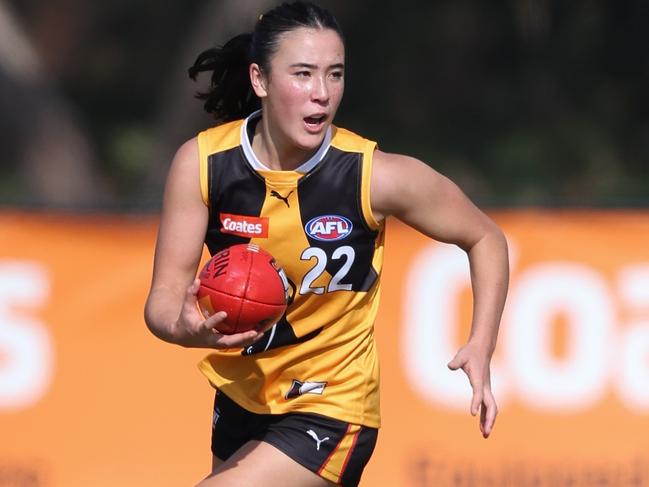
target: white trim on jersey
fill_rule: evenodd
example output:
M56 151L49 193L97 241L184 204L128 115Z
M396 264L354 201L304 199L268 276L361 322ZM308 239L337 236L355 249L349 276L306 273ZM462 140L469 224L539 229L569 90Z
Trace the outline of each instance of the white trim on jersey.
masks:
M257 110L251 114L246 118L241 126L241 144L248 163L256 170L264 170L268 171L272 170L262 163L253 152L249 138L247 129L248 125L248 121L261 116L261 110ZM314 168L323 160L329 149L332 137L332 129L330 125L326 131L324 139L318 151L307 161L294 170L297 172L306 173Z

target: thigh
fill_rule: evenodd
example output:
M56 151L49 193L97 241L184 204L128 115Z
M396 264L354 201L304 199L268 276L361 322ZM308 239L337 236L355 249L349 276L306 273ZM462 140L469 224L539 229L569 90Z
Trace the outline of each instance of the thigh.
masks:
M214 469L211 475L200 483L197 487L272 487L276 486L289 487L330 487L335 485L307 469L270 444L259 441L249 441L224 462L215 457L213 463Z

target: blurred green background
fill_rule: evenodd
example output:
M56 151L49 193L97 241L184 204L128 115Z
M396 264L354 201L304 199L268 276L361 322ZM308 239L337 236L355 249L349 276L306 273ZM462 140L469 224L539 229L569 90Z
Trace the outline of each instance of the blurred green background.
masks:
M479 204L494 207L649 207L649 3L645 0L512 0L497 2L478 0L412 1L358 1L331 0L319 2L335 14L347 35L347 89L336 123L378 141L383 150L414 155L455 180ZM0 206L113 211L155 211L159 208L166 170L178 145L213 123L193 94L205 85L189 80L185 71L202 49L221 44L237 33L250 30L259 13L277 3L265 0L159 2L148 0L90 2L78 0L0 0Z

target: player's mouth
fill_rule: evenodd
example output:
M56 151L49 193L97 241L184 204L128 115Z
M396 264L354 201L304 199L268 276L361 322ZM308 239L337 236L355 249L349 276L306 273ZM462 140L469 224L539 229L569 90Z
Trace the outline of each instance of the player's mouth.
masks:
M320 133L326 126L327 118L326 114L315 114L303 118L304 122L307 132L314 134Z

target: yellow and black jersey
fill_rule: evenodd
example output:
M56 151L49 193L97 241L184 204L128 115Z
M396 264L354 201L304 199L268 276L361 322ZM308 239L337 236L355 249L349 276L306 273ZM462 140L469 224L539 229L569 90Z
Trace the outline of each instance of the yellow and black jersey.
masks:
M295 171L269 171L253 154L250 140L260 116L258 112L245 119L218 126L198 135L202 197L209 210L209 221L205 242L211 254L234 244L252 242L271 253L286 272L291 290L291 299L284 317L257 342L247 349L214 351L198 365L210 382L246 409L256 413L312 412L371 427L379 427L379 375L373 328L379 301L384 229L372 216L369 193L372 159L376 144L341 128L330 127L317 153Z

